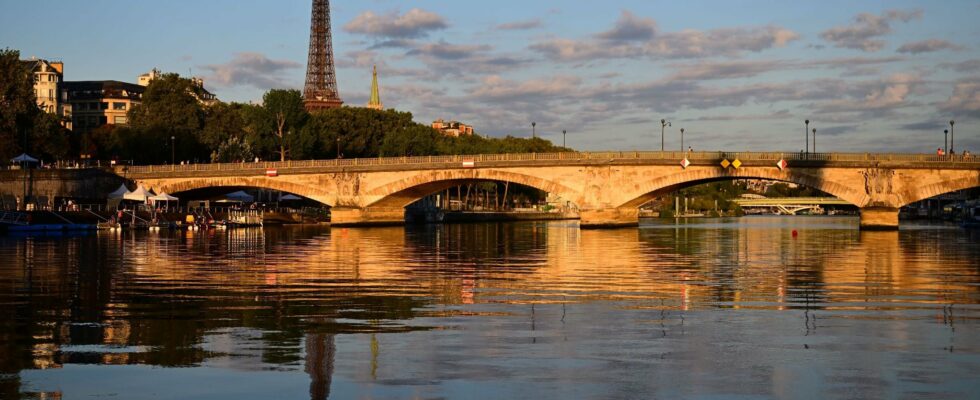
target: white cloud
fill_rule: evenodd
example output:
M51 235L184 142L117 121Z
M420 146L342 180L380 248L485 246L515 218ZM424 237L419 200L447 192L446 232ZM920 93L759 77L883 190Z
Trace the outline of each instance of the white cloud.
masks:
M448 28L448 24L445 19L437 14L419 9L413 8L403 15L399 15L395 12L379 15L369 11L364 12L345 25L344 29L348 32L362 34L379 38L413 38L424 37L431 31Z
M917 54L944 50L962 50L964 47L955 44L945 40L935 39L931 39L922 41L906 43L898 48L896 52L903 53Z
M303 67L300 63L288 60L273 60L260 53L254 52L244 52L235 54L233 59L227 63L207 65L202 67L210 72L208 80L219 86L251 86L261 89L277 88L291 86L281 78L283 73L289 70Z
M829 29L821 33L822 38L832 43L837 47L861 50L867 52L876 52L885 46L885 41L876 38L892 33L891 22L901 21L906 22L921 18L923 14L921 10L889 10L880 15L862 13L855 16L852 24Z
M538 28L543 25L540 19L534 18L536 19L527 20L501 24L496 26L495 29L500 30L528 30Z

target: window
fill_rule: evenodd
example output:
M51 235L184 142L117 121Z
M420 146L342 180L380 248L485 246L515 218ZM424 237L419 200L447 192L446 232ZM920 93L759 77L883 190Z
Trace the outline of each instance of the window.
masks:
M127 124L127 117L123 116L118 116L114 117L114 124L119 125L123 125Z
M113 105L113 110L126 110L126 103L122 102L114 102Z
M53 99L55 98L54 91L53 89L48 89L48 98Z
M53 74L48 74L48 81L51 82L55 82L56 80L56 76Z
M107 102L102 102L101 105L101 109L103 110L107 110L109 107L109 103Z

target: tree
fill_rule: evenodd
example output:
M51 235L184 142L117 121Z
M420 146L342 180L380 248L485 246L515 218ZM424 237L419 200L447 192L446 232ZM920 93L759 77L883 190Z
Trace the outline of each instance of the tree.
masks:
M143 95L141 104L133 107L128 113L131 126L129 130L119 131L122 157L141 163L169 163L173 154L176 163L182 160L202 162L210 159L212 149L201 142L201 133L204 126L205 112L195 93L199 88L190 80L173 73L166 73L150 82ZM151 149L168 149L171 151L151 151Z
M200 131L203 125L204 117L204 109L193 94L196 87L192 81L173 73L165 73L150 82L143 95L141 104L134 106L129 112L130 125L135 129L164 128L175 130L194 132Z
M0 50L0 158L7 159L30 149L36 150L35 154L41 158L56 159L64 157L69 150L67 133L56 116L45 113L38 107L35 94L32 72L26 63L20 61L20 51L8 49ZM29 143L23 143L26 135Z
M307 118L308 114L305 109L301 93L297 90L288 90L272 89L263 96L263 106L274 120L275 135L278 140L280 161L285 161L288 153L287 144L287 135L291 133L299 134L301 129Z

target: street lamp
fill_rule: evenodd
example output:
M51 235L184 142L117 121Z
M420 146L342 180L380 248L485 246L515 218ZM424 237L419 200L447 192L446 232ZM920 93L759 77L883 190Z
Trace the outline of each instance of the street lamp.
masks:
M684 150L684 135L685 129L683 128L680 129L681 137L681 152L685 151Z
M809 139L808 134L809 136L809 130L808 126L810 122L809 119L805 120L805 127L804 131L805 135L805 141L806 153L809 153Z
M340 159L341 157L341 149L340 144L341 140L339 134L336 139L336 143L337 157L335 158Z
M813 147L814 153L817 153L816 138L816 133L817 129L813 127L812 131L813 137L812 135Z
M950 126L950 137L949 150L951 154L956 152L955 151L955 147L954 143L955 139L955 131L954 126L955 122L954 120L950 120L949 122Z
M948 146L949 140L949 129L945 129L944 132L944 154L947 154L949 149L949 144Z
M532 127L532 139L536 138L536 122L533 122L531 123Z
M565 148L566 146L566 138L567 130L562 129L563 137L563 146L561 147Z
M171 148L172 152L171 165L175 165L175 136L171 136Z
M664 139L665 133L665 127L667 127L671 126L671 122L664 120L666 119L661 119L662 131L661 140L662 138L661 149L662 153L665 149L665 143Z

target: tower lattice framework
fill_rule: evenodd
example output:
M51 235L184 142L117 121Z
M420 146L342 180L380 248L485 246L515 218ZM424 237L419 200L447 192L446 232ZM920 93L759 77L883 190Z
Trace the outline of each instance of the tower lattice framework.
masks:
M306 79L304 90L304 103L308 111L340 107L343 103L340 98L337 86L333 52L329 0L313 0L310 43Z

